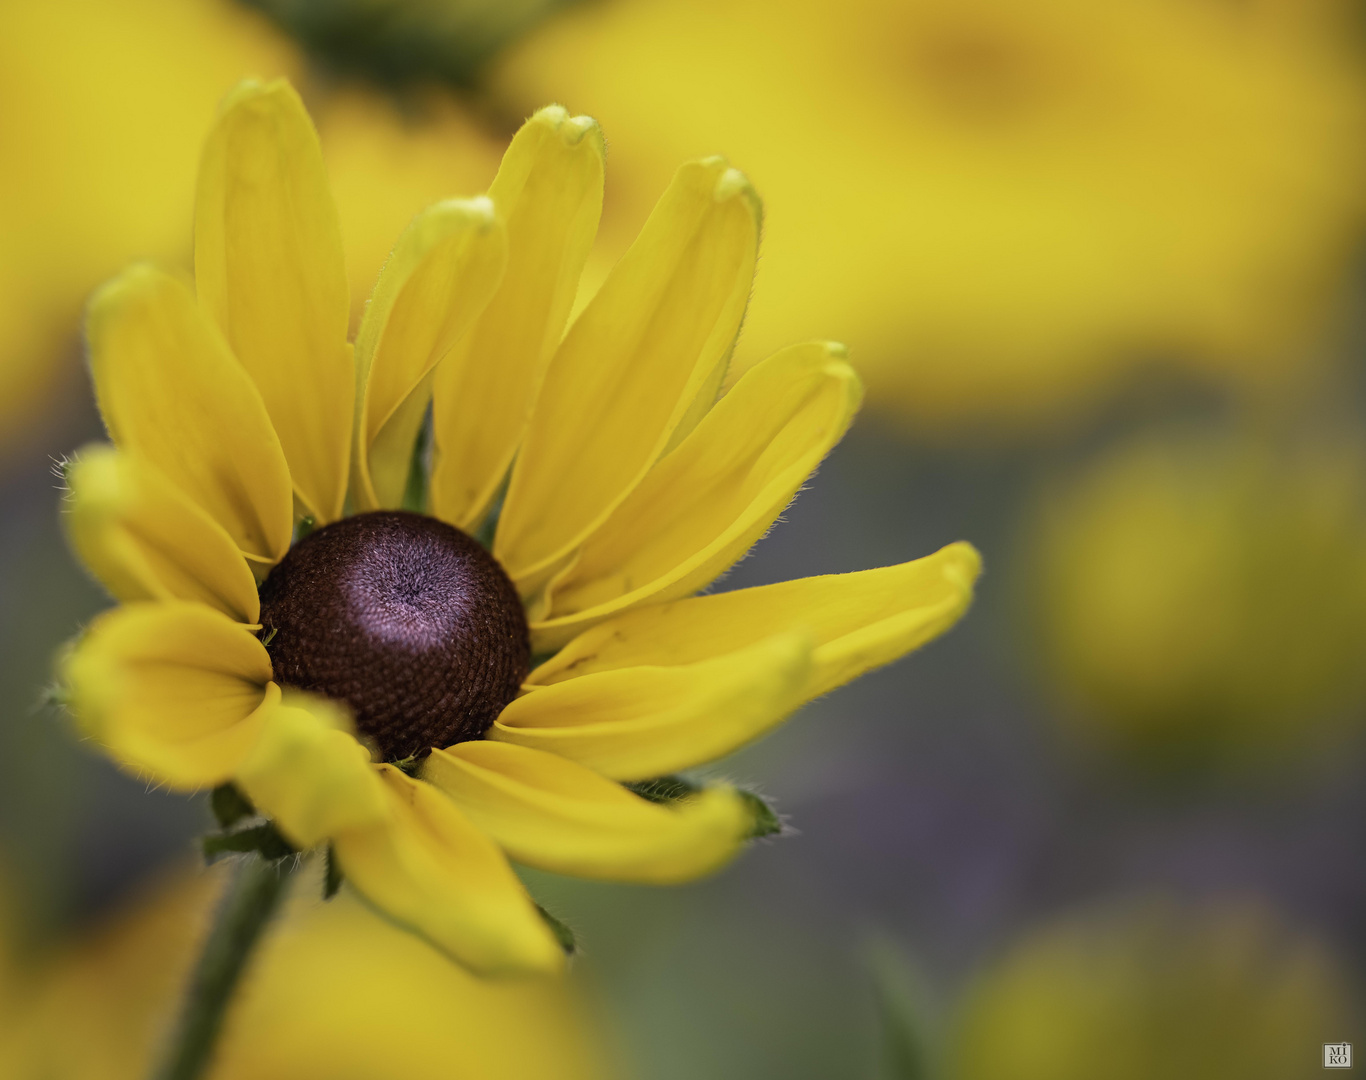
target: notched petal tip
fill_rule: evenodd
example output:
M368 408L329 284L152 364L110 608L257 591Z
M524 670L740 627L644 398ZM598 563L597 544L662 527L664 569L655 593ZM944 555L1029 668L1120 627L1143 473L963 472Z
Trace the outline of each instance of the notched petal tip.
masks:
M536 111L526 122L524 126L543 125L558 134L566 146L573 147L579 145L586 137L591 136L600 149L605 149L605 142L599 123L593 118L586 115L571 115L566 108L558 104L550 104Z
M286 76L279 76L273 79L265 80L255 77L247 77L238 82L220 101L217 113L219 119L237 109L258 104L271 104L290 99L299 100L297 92Z

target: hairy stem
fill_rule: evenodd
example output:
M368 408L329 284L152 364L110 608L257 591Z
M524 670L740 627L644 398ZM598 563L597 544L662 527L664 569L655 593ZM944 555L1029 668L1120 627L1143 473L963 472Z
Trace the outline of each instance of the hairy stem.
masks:
M295 864L293 858L271 863L254 856L242 861L222 899L187 988L182 1014L164 1057L152 1075L155 1080L197 1080L207 1072L229 1003L252 953L282 899Z

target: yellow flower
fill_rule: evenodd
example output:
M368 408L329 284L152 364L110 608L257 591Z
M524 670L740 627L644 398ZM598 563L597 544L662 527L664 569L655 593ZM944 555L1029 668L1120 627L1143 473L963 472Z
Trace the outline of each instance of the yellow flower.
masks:
M1111 389L1138 363L1166 357L1244 384L1289 377L1308 362L1304 342L1321 328L1324 304L1351 260L1363 220L1363 84L1358 60L1343 48L1355 36L1304 14L1331 4L1223 3L1212 0L1029 0L822 0L794 5L774 0L611 0L576 6L512 49L490 76L495 93L514 110L553 98L593 112L614 134L614 183L603 230L613 252L624 247L674 160L714 145L743 160L766 195L770 220L739 368L791 337L821 332L855 343L872 405L913 421L916 432L961 430L998 435L1053 420Z
M44 414L75 367L80 310L92 289L135 257L177 264L191 257L185 225L193 213L195 172L205 116L243 76L297 75L305 66L294 45L235 0L52 0L42 4L6 5L0 43L0 158L24 163L0 174L0 450ZM347 263L355 320L397 234L416 212L454 190L482 191L494 175L505 143L479 130L449 95L432 90L411 93L404 113L379 94L331 84L309 88L347 241Z
M232 1011L211 1074L217 1080L290 1080L339 1077L495 1080L601 1080L612 1075L597 1030L572 983L546 980L486 981L457 967L344 895L324 906L299 891L265 941ZM214 874L191 876L178 874L14 980L15 994L0 1022L0 1063L8 1080L132 1080L145 1076L164 1034L223 878Z
M1078 477L1048 495L1037 512L1021 577L1029 582L1041 661L1071 723L1126 747L1169 761L1175 752L1192 760L1264 756L1314 739L1366 699L1361 656L1366 647L1366 504L1362 500L1363 458L1355 441L1285 447L1238 436L1149 435L1110 451Z
M1262 909L1246 905L1183 909L1167 902L1070 917L1024 938L976 981L957 1024L948 1074L954 1080L1176 1080L1294 1080L1321 1076L1321 1043L1348 1040L1361 1034L1344 981L1319 943L1277 925Z
M184 223L191 211L196 152L205 113L243 74L287 74L299 66L292 49L258 20L218 0L184 3L177 0L53 0L49 3L5 5L0 43L0 153L9 164L0 178L0 444L17 434L41 411L34 406L51 393L75 340L80 308L89 290L137 254L173 259L184 249Z
M69 469L72 546L124 605L96 620L63 665L72 711L124 766L178 790L234 782L298 849L329 843L349 883L373 904L478 971L558 969L562 953L503 856L546 870L628 881L670 883L711 871L731 857L753 829L752 801L723 784L672 802L643 798L625 786L708 762L763 734L803 702L918 646L953 624L968 604L979 557L964 543L900 566L693 598L762 536L851 422L860 388L839 347L817 342L776 352L716 401L748 297L757 250L759 203L745 176L715 157L683 165L632 247L567 332L565 325L600 212L604 160L598 125L554 106L540 111L515 136L487 196L435 204L403 232L374 289L352 349L341 238L314 129L292 88L245 83L226 100L203 152L195 221L196 294L173 275L136 265L92 301L87 328L95 393L115 448L88 448ZM430 516L398 510L424 471L414 449L431 403Z

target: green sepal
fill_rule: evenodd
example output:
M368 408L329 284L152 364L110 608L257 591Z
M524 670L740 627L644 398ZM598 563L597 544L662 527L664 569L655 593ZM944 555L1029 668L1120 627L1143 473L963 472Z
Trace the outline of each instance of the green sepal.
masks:
M255 808L235 784L230 782L217 786L210 795L210 806L216 821L221 829L230 829L241 821L256 815Z
M323 895L325 901L330 900L336 895L344 881L344 876L336 856L333 845L329 844L326 849L325 856L325 869Z
M738 792L752 813L753 822L749 838L756 839L779 834L784 830L780 817L768 802L751 790L740 788Z
M549 928L560 946L567 956L573 956L577 952L576 937L573 930L567 925L553 915L540 904L536 903L536 910Z
M655 803L668 804L703 791L702 785L677 775L670 775L649 780L628 783L623 785L641 797ZM763 797L751 790L744 788L736 788L751 813L753 823L747 838L754 839L780 834L783 828L780 817Z
M278 861L297 855L296 851L270 822L235 831L213 834L203 837L201 843L202 850L206 863L211 865L226 855L256 853L267 861Z

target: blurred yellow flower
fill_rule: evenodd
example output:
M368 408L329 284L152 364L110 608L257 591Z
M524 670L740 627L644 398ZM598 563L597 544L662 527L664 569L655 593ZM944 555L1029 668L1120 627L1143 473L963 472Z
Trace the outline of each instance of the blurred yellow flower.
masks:
M7 168L0 180L0 450L37 418L63 376L75 371L80 308L94 287L135 257L188 266L195 176L203 133L223 95L243 77L301 73L304 65L294 46L263 19L230 0L51 0L45 3L7 5L0 28L0 157L23 166ZM487 188L506 143L480 129L447 92L414 88L401 107L379 93L343 84L313 90L347 248L349 278L354 287L353 323L389 252L394 238L419 210L453 193Z
M1004 431L1053 419L1102 392L1143 356L1178 357L1237 379L1277 379L1299 364L1359 231L1363 215L1363 78L1319 3L1312 18L1277 0L1251 5L1215 0L912 0L610 0L572 9L514 48L490 75L495 93L514 111L551 98L594 112L618 137L605 231L609 255L623 248L676 158L718 148L742 163L767 194L765 253L740 354L740 367L789 338L830 332L854 344L873 407L895 410L918 427Z
M1308 741L1366 696L1366 457L1355 440L1288 447L1240 437L1183 434L1142 438L1109 452L1077 478L1050 493L1037 513L1022 575L1032 595L1033 629L1043 666L1072 721L1144 753L1190 757L1258 755Z
M0 172L0 445L16 435L64 369L60 356L75 358L79 310L89 290L135 255L182 260L204 123L227 88L247 73L286 74L297 66L293 50L260 19L223 0L49 0L43 3L6 4L0 22L0 155L7 164Z
M948 1076L953 1080L1189 1080L1304 1080L1321 1076L1321 1044L1361 1038L1360 1020L1340 975L1317 942L1288 932L1257 907L1224 905L1195 909L1151 903L1066 919L1024 938L978 979L968 995L954 1035Z
M507 143L488 134L451 95L429 88L408 94L401 106L380 93L345 84L319 96L314 112L345 243L346 264L352 299L352 327L358 327L363 308L398 235L420 211L453 194L487 190L494 177ZM212 114L211 109L202 116L199 137Z
M211 1080L374 1080L384 1077L425 1080L602 1080L613 1075L594 1024L570 981L482 982L343 895L324 905L315 900L317 883L306 881L257 956L232 1011ZM16 996L0 1029L0 1062L7 1080L132 1080L143 1077L179 1006L178 997L224 875L217 872L176 877L36 970L15 975Z

